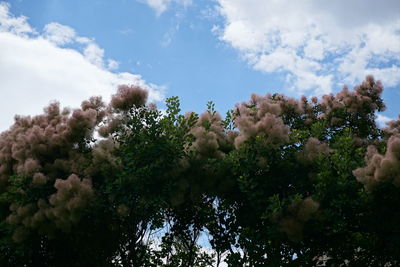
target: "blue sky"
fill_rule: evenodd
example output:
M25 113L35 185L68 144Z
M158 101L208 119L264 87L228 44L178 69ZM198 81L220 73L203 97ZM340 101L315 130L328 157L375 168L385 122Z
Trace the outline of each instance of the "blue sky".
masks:
M400 3L394 0L374 1L370 0L332 1L299 0L295 2L268 0L100 0L96 1L26 0L0 2L0 85L1 91L0 108L3 115L0 121L0 129L4 130L10 125L14 114L37 114L51 99L59 99L62 105L75 106L90 95L101 95L106 99L113 94L118 83L131 83L140 85L149 89L151 99L161 107L164 97L175 95L180 97L183 110L201 112L209 100L215 101L217 109L224 112L239 102L249 99L250 94L281 93L293 96L335 93L346 83L351 89L368 74L372 74L383 82L385 87L384 98L389 108L379 119L396 118L400 110Z

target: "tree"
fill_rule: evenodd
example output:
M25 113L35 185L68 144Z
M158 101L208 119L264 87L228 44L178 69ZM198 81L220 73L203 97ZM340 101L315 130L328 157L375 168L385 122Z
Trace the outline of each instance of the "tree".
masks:
M153 103L147 103L147 91L134 86L120 86L107 105L98 97L89 98L76 110L61 109L59 103L52 103L44 110L44 114L32 117L16 117L14 125L0 135L0 264L6 266L216 266L224 261L230 266L308 266L324 260L329 265L380 266L399 263L400 234L398 229L400 190L400 120L390 122L387 129L377 128L375 114L386 109L381 97L383 85L369 76L351 92L347 87L335 95L325 95L320 99L303 97L298 100L278 94L261 96L253 94L250 101L238 104L223 119L211 101L207 105L207 110L199 115L192 112L181 114L178 97L166 99L166 113L160 112Z

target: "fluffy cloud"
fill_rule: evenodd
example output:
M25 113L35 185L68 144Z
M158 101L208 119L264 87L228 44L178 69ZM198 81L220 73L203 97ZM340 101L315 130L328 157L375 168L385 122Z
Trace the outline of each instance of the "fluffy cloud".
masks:
M25 115L40 113L42 108L52 100L57 99L61 100L63 105L76 106L83 100L93 95L101 95L107 99L113 94L119 84L129 84L141 86L149 90L149 99L154 102L163 98L162 88L153 84L149 84L139 75L126 72L112 72L119 66L117 61L110 59L105 59L103 50L91 39L84 37L78 36L74 29L67 26L56 23L47 24L41 32L31 28L25 16L16 17L9 13L9 4L0 2L0 86L1 90L0 109L2 116L0 120L0 131L12 124L14 113ZM73 49L68 45L77 47Z
M145 0L144 3L145 3L149 6L154 9L158 16L160 15L167 10L168 7L173 3L180 5L187 6L191 4L192 2L192 0Z
M282 0L217 0L218 4L217 8L224 21L223 25L219 25L213 30L221 40L236 48L247 62L256 69L268 73L282 72L286 75L288 83L292 89L302 93L308 90L314 90L313 93L320 94L330 92L332 88L332 84L343 80L347 83L355 83L360 81L368 74L372 74L383 81L386 86L395 86L400 84L399 68L400 64L400 6L397 0L374 1L370 0L364 1L360 0L348 1L343 0L333 1L301 0L296 1Z
M380 114L377 114L376 121L378 123L379 127L384 128L386 128L388 122L393 120L394 119Z
M56 44L57 45L64 45L70 43L76 38L76 34L74 30L70 27L56 23L53 22L46 25L45 24L43 37L48 40Z

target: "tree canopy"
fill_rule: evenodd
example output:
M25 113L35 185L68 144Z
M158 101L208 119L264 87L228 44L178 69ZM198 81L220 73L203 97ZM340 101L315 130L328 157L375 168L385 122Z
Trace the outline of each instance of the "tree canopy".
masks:
M59 102L51 103L40 116L15 116L15 123L0 135L0 266L219 266L224 262L229 266L310 266L324 263L330 266L396 266L400 261L400 119L389 122L386 129L380 129L375 122L377 112L386 109L381 97L383 85L369 76L351 91L346 87L338 93L317 97L295 99L280 94L252 95L249 101L238 104L223 117L210 101L204 113L181 112L178 97L168 98L163 112L147 100L147 92L139 87L122 85L106 105L99 96L83 101L79 109L62 109Z

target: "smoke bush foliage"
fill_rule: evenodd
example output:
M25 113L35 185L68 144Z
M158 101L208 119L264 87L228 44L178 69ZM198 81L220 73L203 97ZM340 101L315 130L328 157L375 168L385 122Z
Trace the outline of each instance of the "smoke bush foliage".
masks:
M78 110L61 109L59 102L51 103L40 116L16 116L14 125L0 135L0 266L219 266L223 261L230 266L311 266L325 261L326 265L383 266L398 266L400 259L400 187L400 119L389 123L386 129L379 129L375 123L376 113L386 108L381 98L383 85L369 76L351 91L346 87L335 95L325 95L320 99L303 97L298 100L279 94L261 96L253 94L250 100L236 105L223 119L212 102L208 103L207 110L199 115L193 112L182 115L177 96L166 100L167 111L163 113L147 100L148 93L140 87L121 85L108 105L97 96L83 102Z

